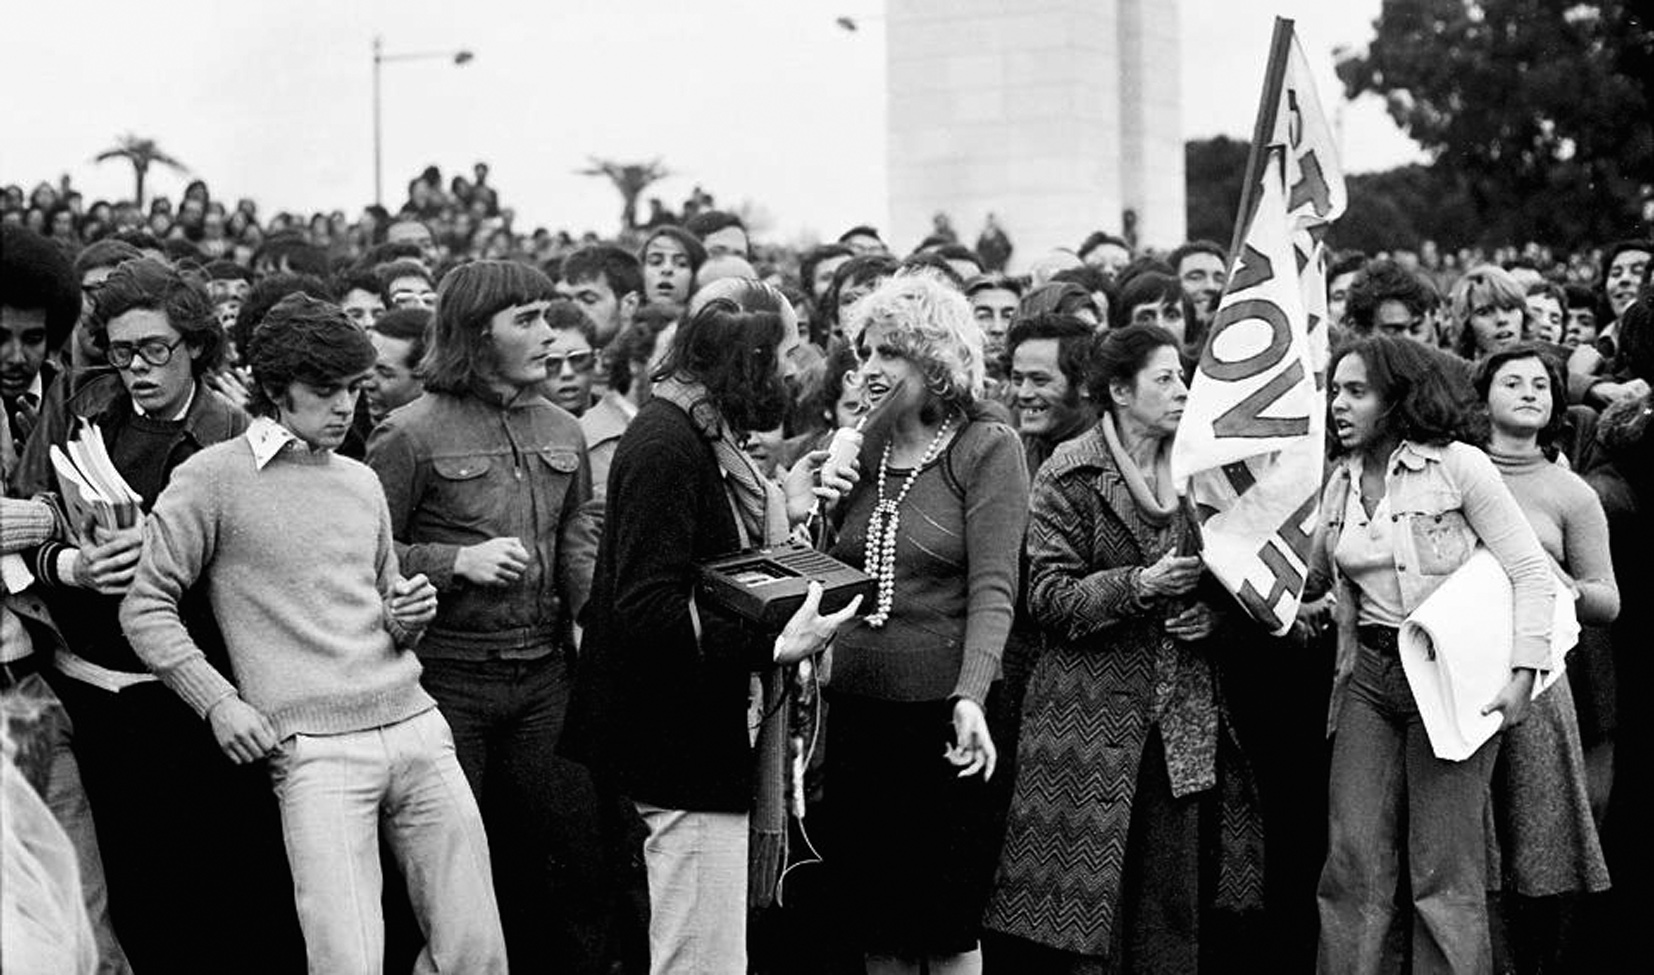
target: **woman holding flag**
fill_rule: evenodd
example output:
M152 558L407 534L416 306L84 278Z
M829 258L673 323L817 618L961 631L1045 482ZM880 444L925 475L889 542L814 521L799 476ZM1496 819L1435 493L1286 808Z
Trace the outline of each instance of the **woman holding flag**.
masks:
M1317 971L1347 975L1399 970L1401 961L1386 954L1401 870L1407 870L1412 891L1411 954L1413 972L1490 973L1492 966L1486 897L1488 866L1484 812L1498 734L1462 762L1435 758L1399 654L1400 624L1482 544L1502 565L1514 588L1513 619L1487 622L1514 629L1510 679L1481 712L1501 712L1504 729L1519 724L1527 711L1537 674L1549 661L1554 581L1541 543L1494 465L1477 446L1483 442L1464 373L1421 344L1370 336L1341 348L1332 358L1331 419L1336 462L1324 495L1305 599L1333 590L1338 652L1330 725L1334 735L1329 795L1329 850L1317 891L1321 922Z
M995 888L985 919L987 927L1042 946L1039 971L1197 972L1211 942L1211 907L1251 907L1261 877L1256 811L1223 700L1215 655L1221 591L1214 588L1194 550L1199 528L1174 488L1168 460L1187 397L1177 337L1156 325L1134 325L1108 333L1097 348L1090 372L1090 397L1104 412L1096 427L1059 447L1034 480L1028 537L1029 605L1046 636L1027 691L1015 789Z

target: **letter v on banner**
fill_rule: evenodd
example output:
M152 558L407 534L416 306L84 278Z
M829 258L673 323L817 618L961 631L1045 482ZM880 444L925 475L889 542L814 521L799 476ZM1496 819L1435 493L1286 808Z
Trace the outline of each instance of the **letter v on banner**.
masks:
M1210 571L1236 598L1245 611L1273 634L1285 634L1295 619L1305 580L1323 470L1325 398L1318 386L1286 205L1282 152L1274 152L1264 171L1256 208L1227 291L1217 309L1173 445L1170 472L1192 501L1202 524L1202 554Z

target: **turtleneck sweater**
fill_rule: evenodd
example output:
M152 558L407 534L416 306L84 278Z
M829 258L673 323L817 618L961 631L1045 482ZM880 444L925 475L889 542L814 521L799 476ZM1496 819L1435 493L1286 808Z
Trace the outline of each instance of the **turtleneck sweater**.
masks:
M1490 448L1488 453L1533 528L1547 554L1565 570L1578 590L1576 609L1580 622L1587 624L1607 624L1619 613L1619 596L1611 563L1607 520L1599 498L1585 481L1562 465L1548 460L1540 453L1517 455L1506 454Z

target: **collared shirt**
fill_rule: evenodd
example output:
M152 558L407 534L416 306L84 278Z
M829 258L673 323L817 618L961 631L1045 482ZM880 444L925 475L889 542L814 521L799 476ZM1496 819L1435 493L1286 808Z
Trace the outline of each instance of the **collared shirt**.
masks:
M254 419L250 424L245 434L251 448L256 469L262 470L274 457L291 444L300 443L299 438L288 429L270 418L261 416Z
M171 422L182 421L187 415L195 399L197 386L192 384L189 396L181 407L174 415L167 419ZM140 416L148 416L148 413L136 399L131 399L131 405L135 413Z

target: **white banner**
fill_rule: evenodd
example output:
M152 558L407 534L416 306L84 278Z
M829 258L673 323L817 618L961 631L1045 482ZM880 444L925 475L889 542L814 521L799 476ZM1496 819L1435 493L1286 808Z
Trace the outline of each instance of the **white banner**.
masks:
M1204 562L1254 619L1278 636L1290 629L1305 582L1323 469L1325 404L1312 357L1294 250L1290 242L1278 154L1266 169L1256 215L1212 325L1172 450L1173 479L1184 484L1202 521Z
M1208 567L1253 618L1275 635L1287 633L1295 619L1304 585L1323 478L1327 349L1324 234L1329 223L1346 209L1347 196L1333 134L1319 103L1305 56L1293 35L1284 63L1270 65L1281 79L1281 96L1254 209L1240 253L1233 256L1227 291L1219 304L1173 447L1172 475L1186 490L1202 520L1203 556Z

